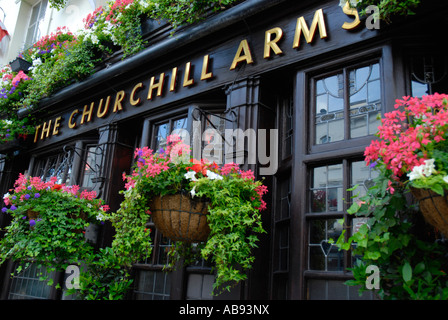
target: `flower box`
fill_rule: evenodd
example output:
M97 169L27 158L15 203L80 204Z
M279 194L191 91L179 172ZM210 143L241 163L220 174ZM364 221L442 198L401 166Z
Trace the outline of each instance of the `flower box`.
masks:
M16 59L11 62L10 61L10 66L13 72L18 72L21 70L26 73L27 73L29 69L32 65L31 63L19 57L16 58Z

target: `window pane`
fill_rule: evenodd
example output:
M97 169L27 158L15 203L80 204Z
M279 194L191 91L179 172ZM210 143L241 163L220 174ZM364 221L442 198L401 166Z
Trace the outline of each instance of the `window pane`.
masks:
M343 74L342 73L316 81L316 92L315 99L316 103L315 110L316 114L315 119L315 144L321 144L343 140L344 138L344 125L343 121L344 113L344 95Z
M137 270L137 278L138 278L134 292L137 300L165 300L169 299L170 293L170 273L165 272L161 271L155 271Z
M20 274L14 277L12 280L11 288L9 292L9 299L46 299L50 298L50 294L51 286L48 285L46 281L39 280L40 276L41 277L49 276L49 278L54 278L54 272L48 273L43 267L39 268L33 263Z
M86 161L85 161L83 177L83 187L85 187L90 188L94 186L94 184L92 180L95 176L96 160L96 152L95 154L96 147L88 147L87 150Z
M156 141L155 146L155 150L157 151L162 148L165 149L166 145L166 139L169 134L168 135L169 129L169 122L162 124L156 126L155 133L155 137Z
M329 239L337 239L342 231L342 226L337 219L318 219L310 221L309 226L309 264L308 266L309 270L336 271L343 271L343 252L329 242Z
M371 135L377 132L377 128L380 124L380 121L378 117L381 109L381 85L379 77L379 63L368 66L352 70L349 72L350 90L350 99L349 103L350 107L350 136L353 138L364 136Z
M378 176L378 172L366 165L365 161L356 161L351 164L351 187L356 185L360 186L355 190L353 192L354 195L359 194L360 197L366 194L368 188L370 187L369 182L372 179Z
M313 169L310 196L311 213L312 212L342 211L343 197L342 172L342 164L336 164L338 165L333 165L318 167Z

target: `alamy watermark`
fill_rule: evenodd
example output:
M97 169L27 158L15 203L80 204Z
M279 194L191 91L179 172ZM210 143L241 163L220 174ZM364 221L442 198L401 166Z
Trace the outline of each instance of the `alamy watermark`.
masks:
M377 265L369 265L366 269L366 276L367 274L365 285L368 290L378 290L380 287L380 271Z
M65 281L65 285L67 289L80 289L79 281L80 275L80 270L78 266L76 265L70 265L66 268L65 273L68 274L68 275Z
M171 134L176 134L182 138L184 144L189 145L194 159L204 159L219 165L232 162L240 164L258 165L258 173L263 176L269 175L273 175L277 172L278 164L278 155L279 149L278 144L279 134L277 129L247 129L243 131L242 129L226 129L222 132L213 128L209 128L201 132L201 121L193 121L192 135L185 129L174 129Z

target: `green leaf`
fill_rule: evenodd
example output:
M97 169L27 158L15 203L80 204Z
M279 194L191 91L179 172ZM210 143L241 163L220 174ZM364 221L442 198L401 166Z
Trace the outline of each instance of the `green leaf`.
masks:
M410 262L406 262L403 267L402 270L402 272L403 280L407 283L412 280L412 268L409 263Z

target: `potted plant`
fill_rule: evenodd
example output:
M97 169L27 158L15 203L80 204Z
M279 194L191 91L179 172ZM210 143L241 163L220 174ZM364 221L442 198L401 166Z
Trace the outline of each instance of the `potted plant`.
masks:
M3 214L11 215L12 222L5 229L5 236L0 241L0 264L9 259L22 263L16 270L20 273L23 264L27 265L32 262L45 266L50 270L64 271L69 264L78 264L88 256L93 250L93 245L87 241L84 234L87 227L92 224L100 224L103 220L109 207L96 198L96 192L80 191L79 185L69 186L57 183L57 178L53 177L47 183L38 177L30 177L20 174L14 185L11 193L5 194L3 198L5 205L2 209Z
M197 252L199 257L206 259L210 258L217 272L213 291L228 289L240 281L246 279L245 271L250 268L254 259L251 253L258 240L257 233L265 232L262 226L260 212L267 207L262 197L268 190L260 181L255 181L252 171L241 170L237 164L231 163L221 166L202 160L191 159L189 146L183 144L178 135L167 136L167 148L155 152L147 147L136 149L135 154L137 160L131 174L124 177L126 183L125 198L119 211L138 211L152 218L155 224L165 236L171 237L176 242L170 253L171 265L186 252ZM205 230L201 231L192 228L205 226ZM170 230L165 227L175 227ZM193 238L188 238L191 232Z
M152 2L141 0L116 0L114 1L109 1L107 6L103 7L99 7L84 19L84 30L81 31L86 41L90 41L102 51L110 55L120 47L123 51L123 58L143 50L144 42L142 38L141 22L143 17L147 17L153 7Z
M352 203L347 211L355 219L362 219L363 223L357 223L356 229L349 221L345 221L345 228L335 244L342 250L351 250L355 261L351 269L355 280L349 280L346 284L359 286L360 292L372 289L370 267L378 268L380 281L375 289L381 299L448 299L448 280L446 272L448 268L448 243L443 239L446 234L446 191L448 187L448 150L447 146L448 112L448 95L435 94L421 97L404 97L396 101L395 110L385 114L377 133L378 139L372 141L365 151L366 164L375 170L378 174L364 196L354 195ZM419 197L421 193L426 193L429 198L423 199ZM443 203L440 209L433 206L439 202ZM427 201L431 203L432 209L427 211ZM411 194L417 195L417 206ZM354 186L349 192L355 192L358 186ZM353 234L347 236L347 230L353 230Z

